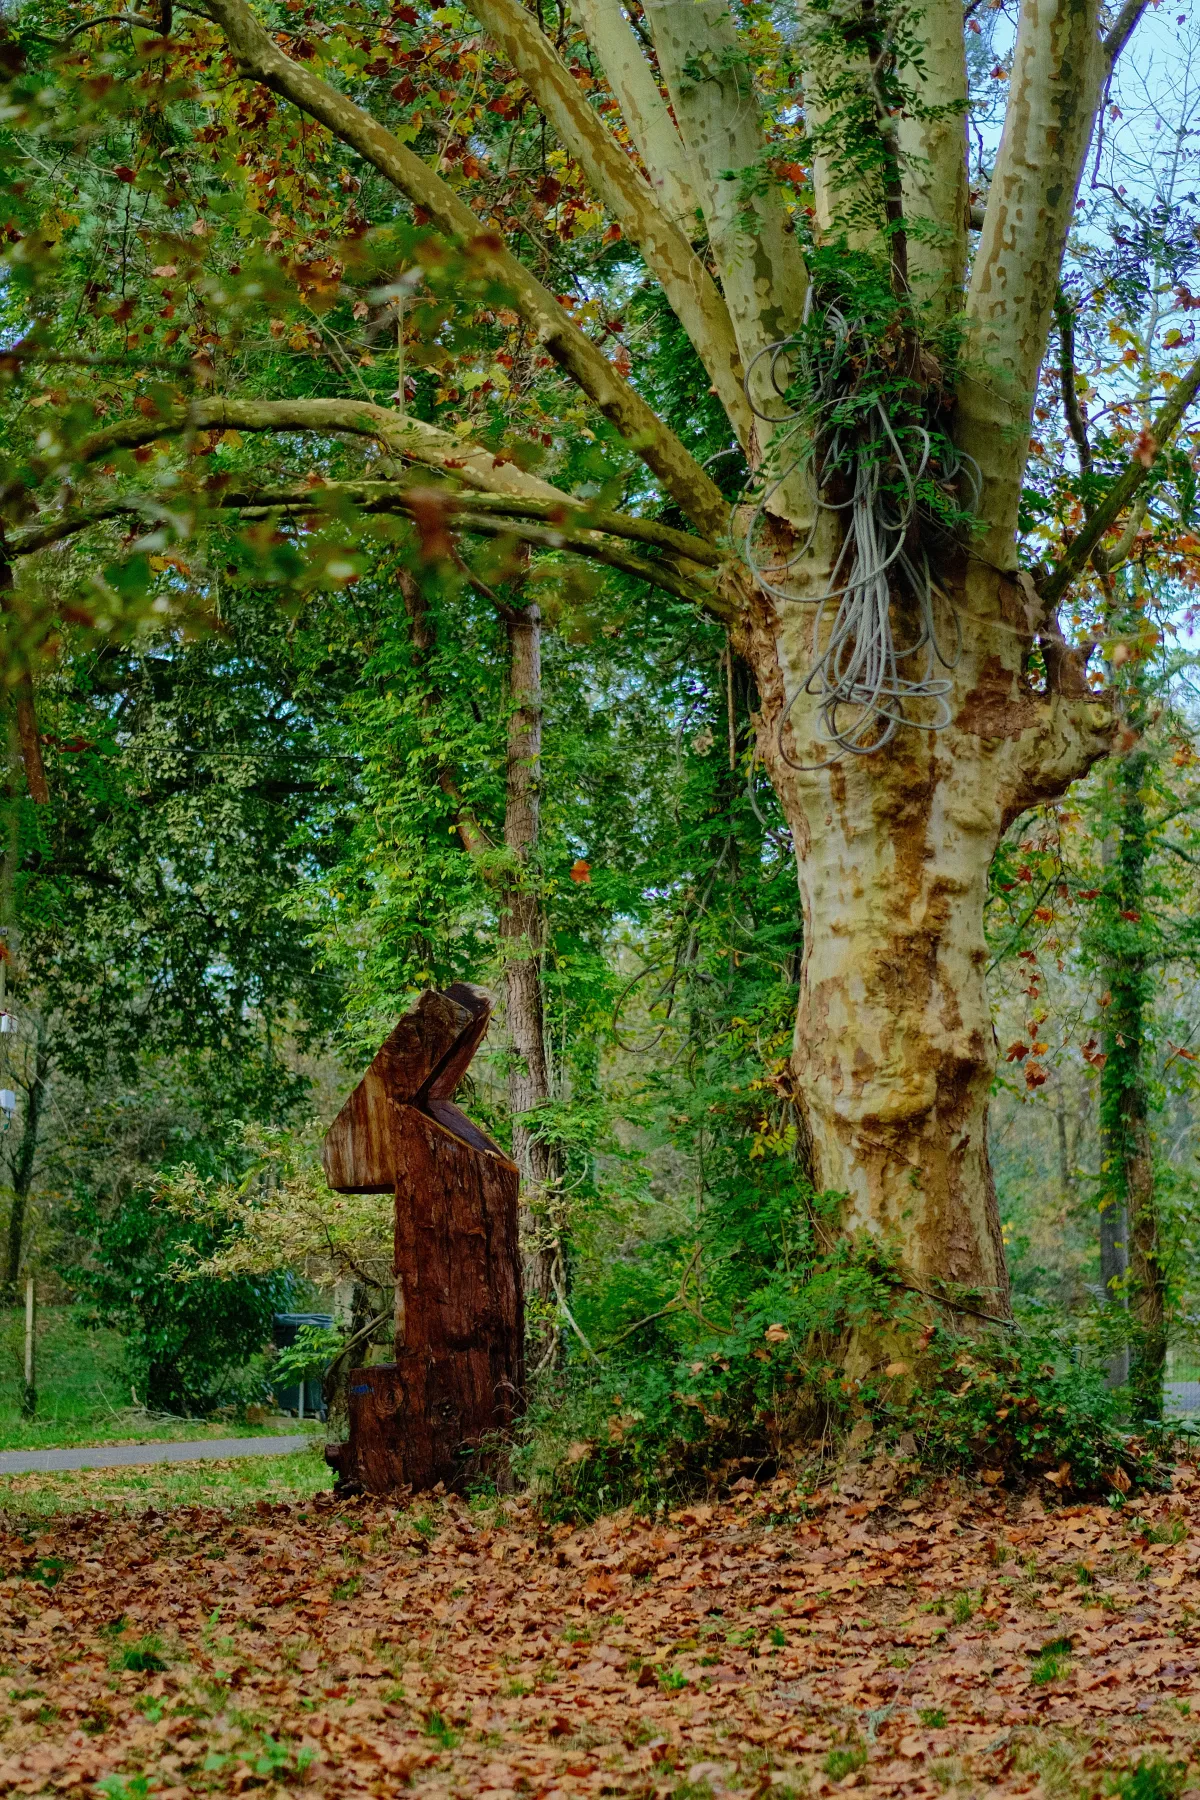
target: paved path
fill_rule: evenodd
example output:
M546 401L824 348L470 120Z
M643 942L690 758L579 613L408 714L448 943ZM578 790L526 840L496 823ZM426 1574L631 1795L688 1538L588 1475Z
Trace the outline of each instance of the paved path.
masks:
M305 1449L313 1440L307 1434L271 1437L237 1438L0 1452L0 1476L36 1472L58 1472L89 1468L108 1468L227 1459L249 1456L278 1455Z

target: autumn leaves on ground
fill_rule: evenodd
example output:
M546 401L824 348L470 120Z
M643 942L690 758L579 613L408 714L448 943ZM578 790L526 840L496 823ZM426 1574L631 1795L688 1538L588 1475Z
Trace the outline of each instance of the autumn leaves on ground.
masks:
M546 1523L524 1499L484 1505L437 1497L405 1507L329 1494L237 1511L183 1505L150 1511L94 1510L5 1534L0 1624L4 1676L0 1784L4 1792L109 1794L112 1800L248 1792L336 1795L671 1795L683 1800L858 1788L905 1794L1004 1792L1162 1800L1184 1787L1200 1730L1200 1477L1182 1464L1170 1492L1113 1506L1073 1505L938 1482L901 1501L871 1478L801 1500L785 1478L648 1522L624 1514L579 1528Z

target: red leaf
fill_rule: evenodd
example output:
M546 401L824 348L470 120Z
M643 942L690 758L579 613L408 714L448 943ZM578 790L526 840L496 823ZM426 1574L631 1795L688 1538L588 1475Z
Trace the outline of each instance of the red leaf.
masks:
M429 561L452 560L454 553L453 541L447 526L447 506L443 496L431 490L413 489L408 494L408 510L417 529L422 559Z
M1151 467L1158 453L1158 443L1148 429L1143 428L1133 446L1132 454L1137 461L1147 468Z

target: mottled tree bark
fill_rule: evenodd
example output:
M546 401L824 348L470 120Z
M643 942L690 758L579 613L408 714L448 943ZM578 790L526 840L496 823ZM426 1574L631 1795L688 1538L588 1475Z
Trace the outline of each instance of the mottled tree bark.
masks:
M759 745L793 833L804 918L804 950L793 1062L794 1087L810 1143L813 1185L842 1195L841 1228L895 1248L915 1286L931 1285L1000 1316L1008 1310L1008 1283L987 1144L988 1099L996 1062L983 923L989 864L1002 832L1024 809L1058 795L1107 747L1113 726L1108 708L1080 694L1032 689L1023 671L1031 639L1021 590L998 572L967 563L950 587L956 603L977 622L952 677L951 724L941 732L904 731L880 751L820 769L797 769L826 760L812 705L803 695L780 730L785 703L801 686L811 658L811 613L798 603L780 614L761 605L749 631L734 640L754 669L760 692ZM942 630L954 641L948 608Z

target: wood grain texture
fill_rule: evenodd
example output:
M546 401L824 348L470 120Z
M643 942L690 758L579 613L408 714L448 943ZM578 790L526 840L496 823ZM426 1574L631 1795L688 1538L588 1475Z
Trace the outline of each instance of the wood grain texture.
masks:
M349 1441L326 1452L343 1486L383 1495L407 1488L420 1492L441 1484L456 1490L483 1476L497 1474L503 1462L503 1434L518 1414L516 1400L498 1379L497 1365L485 1348L440 1354L410 1353L391 1363L352 1371L349 1386Z
M451 1099L487 1026L491 1004L480 991L460 985L443 994L426 994L389 1037L328 1133L323 1160L331 1185L342 1190L395 1192L395 1362L352 1372L349 1385L349 1438L325 1453L342 1486L379 1494L460 1484L494 1467L505 1437L524 1400L524 1323L518 1236L518 1169Z
M497 1147L452 1106L453 1119L445 1116L449 1101L485 1032L490 1015L490 1002L483 991L458 983L444 993L431 991L422 995L415 1008L400 1021L379 1050L363 1078L329 1128L323 1150L323 1164L330 1187L342 1192L385 1192L393 1189L397 1122L394 1104L416 1103L436 1111L466 1139L491 1152Z

